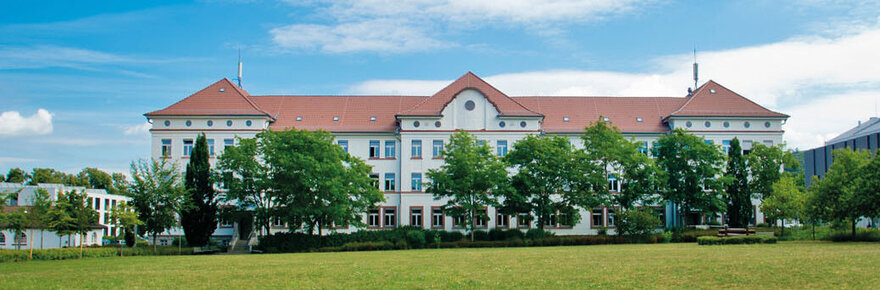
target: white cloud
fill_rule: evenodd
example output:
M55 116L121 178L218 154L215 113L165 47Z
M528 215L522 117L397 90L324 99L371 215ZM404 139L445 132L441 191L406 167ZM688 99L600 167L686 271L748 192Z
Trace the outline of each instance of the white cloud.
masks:
M151 127L151 124L147 122L137 125L127 126L123 128L123 133L126 135L143 135L145 136L149 134L149 131Z
M387 53L392 52L403 52L422 51L452 46L453 44L431 38L417 28L407 26L387 20L373 20L365 22L347 23L332 26L328 25L296 24L273 29L270 31L276 44L284 48L293 49L319 50L324 52L335 53L370 51Z
M14 157L0 156L0 164L15 164L28 163L37 162L41 160L29 158ZM4 174L1 171L0 174Z
M88 138L77 138L60 137L56 138L52 138L36 140L34 141L40 143L63 145L67 146L88 147L118 145L122 144L133 145L143 144L148 142L144 140L132 139L110 139Z
M880 96L880 40L880 27L875 25L858 33L832 37L809 36L795 38L771 44L717 51L699 52L698 57L700 65L700 83L712 79L764 106L792 116L785 128L789 147L812 148L854 126L859 121L875 115L875 104ZM509 95L538 95L557 96L568 95L597 96L685 96L687 87L693 86L691 67L692 54L661 56L648 66L653 68L654 73L623 73L607 71L588 71L558 70L515 73L484 76L487 81ZM353 86L349 91L361 94L396 94L431 95L451 81L397 80L371 80Z
M41 108L34 114L28 117L24 117L18 111L6 111L0 114L0 136L16 136L39 135L44 135L52 133L53 129L52 119L53 115L48 111Z
M556 35L562 31L561 24L596 22L638 10L655 0L552 0L534 1L520 0L498 1L453 0L439 1L415 0L367 0L319 1L285 1L291 4L315 9L317 18L333 19L332 24L294 24L269 30L274 42L281 48L299 50L317 50L331 53L364 52L394 53L424 51L457 46L454 42L439 40L437 36L464 30L496 25L517 26L540 35Z

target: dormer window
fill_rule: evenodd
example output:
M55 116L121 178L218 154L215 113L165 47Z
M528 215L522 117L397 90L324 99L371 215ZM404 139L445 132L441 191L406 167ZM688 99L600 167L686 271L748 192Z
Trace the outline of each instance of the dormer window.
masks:
M302 121L303 119L303 117L301 116L297 116L296 119L296 121Z
M607 117L603 117L603 121L605 122L609 122L611 120Z
M714 94L717 92L713 89L710 89L710 94Z
M374 122L375 120L376 122L376 116L371 116L370 119L370 121Z
M570 120L571 119L567 116L563 116L563 121L565 122L569 122Z
M225 92L226 88L225 87L221 87L219 90L219 92Z
M641 117L637 117L636 120L638 122L643 122L643 118Z
M339 121L339 116L334 116L333 119L333 121Z

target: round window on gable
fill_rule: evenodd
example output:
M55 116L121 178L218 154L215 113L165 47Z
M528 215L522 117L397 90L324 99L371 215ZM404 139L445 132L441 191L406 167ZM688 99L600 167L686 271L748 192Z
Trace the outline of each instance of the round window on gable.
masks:
M413 124L414 127L417 128L420 126L420 122L418 121L414 121Z
M164 125L167 127L169 127L171 123L170 120L166 120L165 122L164 120Z
M250 127L251 125L252 127L252 122L251 120L247 120L246 122L246 126Z
M525 121L521 121L520 123L520 127L525 128L527 126L527 122Z
M705 127L707 128L711 127L711 123L710 121L706 121L704 124Z
M506 122L502 121L500 122L499 123L499 127L504 128L506 126Z
M771 127L771 123L769 121L764 123L765 128L769 128Z
M440 121L436 121L434 124L436 128L437 127L438 128L442 126L440 125L442 125Z
M207 122L207 126L210 127L214 126L213 125L213 121L212 120L208 120Z
M728 121L724 121L726 122L723 122L723 127L728 128L730 127L730 123Z
M750 128L750 122L746 121L745 123L744 121L744 127L746 128Z
M227 120L226 125L228 126L226 127L231 127L233 125L233 121L231 120Z
M465 104L465 108L469 111L470 111L474 110L475 106L475 104L472 100L468 100Z
M692 127L692 123L691 121L687 121L685 124L685 125L687 128L691 128Z
M186 126L189 127L193 124L192 123L191 120L187 120L185 123Z

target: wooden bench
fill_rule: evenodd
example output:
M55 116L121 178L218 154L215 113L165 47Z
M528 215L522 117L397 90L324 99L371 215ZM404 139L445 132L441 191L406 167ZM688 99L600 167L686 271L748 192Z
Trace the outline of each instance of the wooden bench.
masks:
M193 254L212 254L216 252L218 250L207 247L194 247L193 250Z
M739 236L746 235L746 236L755 234L755 231L753 229L743 228L722 228L717 235L718 237Z

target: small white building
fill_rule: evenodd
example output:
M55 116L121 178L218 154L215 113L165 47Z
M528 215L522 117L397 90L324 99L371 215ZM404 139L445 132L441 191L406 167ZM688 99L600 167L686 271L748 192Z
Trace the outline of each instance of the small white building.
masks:
M119 232L113 224L110 218L110 214L115 207L132 199L125 196L109 194L104 189L88 189L84 187L67 186L62 184L49 184L27 185L15 183L8 183L2 182L0 186L0 194L14 194L4 206L4 210L9 211L25 208L25 210L33 204L35 194L38 189L44 189L48 192L50 200L57 201L59 195L70 191L85 192L87 199L88 206L98 213L98 222L89 233L84 236L81 242L79 235L65 236L58 236L55 231L45 230L26 230L22 235L17 237L13 231L7 230L0 231L0 249L10 249L27 248L30 240L27 235L33 233L33 247L43 249L69 247L78 247L82 242L84 246L101 245L105 236L112 236Z

